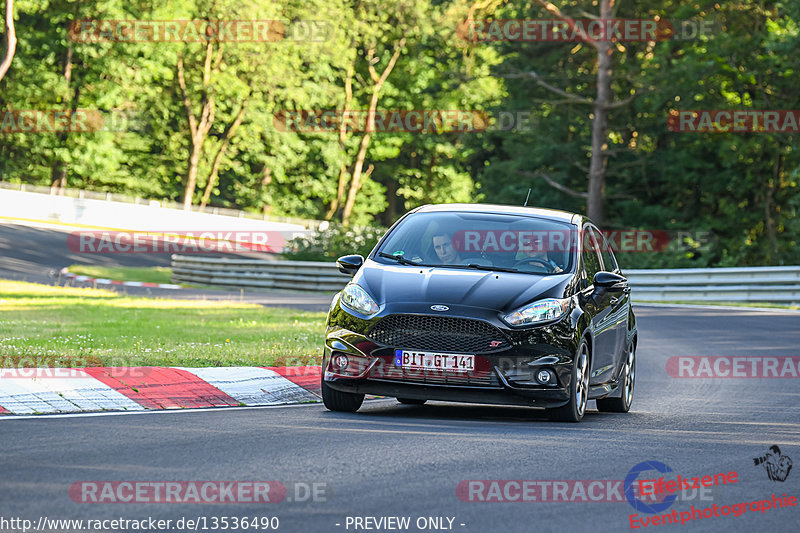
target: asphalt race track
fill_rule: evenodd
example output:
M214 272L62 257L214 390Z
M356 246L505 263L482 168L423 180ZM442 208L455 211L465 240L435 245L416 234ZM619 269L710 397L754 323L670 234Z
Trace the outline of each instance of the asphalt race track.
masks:
M664 368L669 357L690 355L763 356L798 355L800 313L641 307L637 309L640 331L636 392L632 411L627 414L600 414L591 407L581 424L550 423L536 410L437 403L419 407L398 405L394 400L374 400L352 415L327 412L321 405L114 415L0 420L0 516L26 518L36 524L40 517L87 519L196 519L204 516L210 529L212 517L278 516L282 532L395 531L390 529L354 529L354 517L410 517L413 532L419 517L453 518L452 530L468 532L628 531L631 513L646 517L626 502L473 502L460 500L455 489L465 480L624 480L631 468L644 461L660 461L682 476L696 477L736 471L738 481L704 494L688 494L663 513L771 499L772 494L800 497L800 467L795 467L784 481L770 481L764 467L753 461L777 444L784 456L800 462L800 379L683 379L670 377ZM280 481L289 491L287 498L278 503L178 504L74 503L68 488L78 481ZM645 530L796 532L800 517L798 506L708 518L682 525L650 526ZM317 482L317 498L304 499L307 487ZM663 476L651 470L644 478Z
M76 229L45 225L35 226L0 222L0 278L46 284L68 284L74 286L91 286L91 284L62 279L58 275L62 268L75 264L133 267L170 267L170 254L89 254L72 251L67 246L67 236ZM292 294L274 291L245 290L183 289L178 290L125 286L101 285L102 288L132 295L178 299L233 300L272 306L291 307L307 310L326 311L330 305L331 296L316 294Z
M67 245L67 236L77 228L33 226L9 223L0 223L0 274L7 279L25 279L34 282L50 280L53 274L62 268L77 263L107 266L147 267L156 266L169 266L170 262L169 254L89 254L79 253L69 249Z

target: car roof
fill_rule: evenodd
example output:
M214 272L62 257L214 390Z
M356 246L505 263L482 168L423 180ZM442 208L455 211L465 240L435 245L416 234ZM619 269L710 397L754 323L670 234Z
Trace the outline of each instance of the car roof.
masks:
M433 204L421 206L413 211L416 212L477 212L503 214L512 214L543 217L560 220L566 222L577 223L581 215L560 210L531 207L514 206L491 204L479 204L452 203L448 204Z

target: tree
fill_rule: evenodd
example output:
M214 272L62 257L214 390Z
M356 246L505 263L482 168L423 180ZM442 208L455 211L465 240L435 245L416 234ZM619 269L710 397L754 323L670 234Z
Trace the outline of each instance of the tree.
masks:
M205 59L202 65L202 74L199 90L199 114L195 112L193 103L189 95L186 79L183 54L179 53L176 66L180 92L185 109L189 128L189 154L187 162L183 199L184 208L189 210L193 202L193 197L197 182L197 176L204 145L215 119L216 103L214 91L211 86L212 74L218 73L222 64L223 50L221 46L217 46L216 58L214 53L215 43L211 41L205 45Z
M0 80L2 80L9 69L15 53L17 41L15 30L13 12L13 0L6 0L5 5L5 29L4 34L5 46L5 50L3 58L0 62Z
M198 186L204 189L199 202L203 208L210 203L213 194L220 191L219 181L225 174L225 164L236 165L235 156L244 157L243 151L253 151L256 158L264 159L264 153L272 148L256 141L251 132L244 131L256 116L261 120L253 126L262 130L269 121L265 119L264 108L274 106L275 101L302 99L300 87L319 83L319 91L326 92L324 80L316 80L322 61L337 55L324 53L315 58L312 54L320 49L317 43L291 33L299 30L288 21L310 19L322 9L318 2L289 1L280 3L238 2L220 0L209 5L198 4L199 19L212 20L287 21L287 26L271 25L268 34L278 42L225 42L210 40L200 48L191 43L180 47L176 61L178 93L183 104L185 122L189 126L186 134L188 153L183 184L183 204L187 208L196 202L195 190ZM272 171L263 162L259 174ZM241 151L237 151L237 136L248 141L241 141ZM238 171L246 171L246 166L240 166ZM330 9L335 12L339 7L332 5ZM253 199L260 196L256 190Z
M344 120L339 130L338 145L347 154L340 165L336 196L331 202L325 218L331 219L340 209L342 222L346 224L350 221L358 194L374 170L374 166L370 165L365 172L364 166L375 131L375 116L388 79L394 70L408 40L421 37L420 26L430 25L431 21L424 18L432 11L427 2L410 2L406 0L396 0L389 5L385 2L374 0L362 0L354 3L351 15L352 19L346 25L344 43L347 50L343 89L345 94L343 112L356 111L366 111L365 129L352 137L359 139L352 155L348 154L347 137ZM359 83L354 92L353 81Z
M0 82L0 106L8 123L17 109L67 113L77 109L97 110L105 116L130 112L141 119L138 125L113 131L3 131L0 135L0 179L32 184L65 186L177 201L191 197L191 205L240 208L260 213L309 218L342 218L347 207L349 224L391 223L402 213L424 203L482 201L520 205L532 186L530 204L579 211L587 209L608 228L643 228L705 232L714 236L709 246L688 237L663 254L629 254L621 259L626 267L791 264L800 260L800 151L796 150L798 133L767 132L727 133L669 131L666 117L685 109L799 109L796 74L800 69L800 4L775 0L696 2L681 0L645 0L635 3L571 0L512 3L501 0L453 0L446 2L398 0L287 0L266 4L258 0L159 0L150 2L114 0L16 0L13 24L26 29L17 38L12 67ZM472 42L456 37L456 27L466 19L559 18L610 16L623 19L717 21L714 33L687 39L607 43L575 42ZM168 42L86 41L70 38L70 22L87 19L189 20L218 18L248 20L320 21L331 29L321 40L289 38L277 43L210 42ZM341 128L332 132L282 131L273 120L282 111L332 109L376 114L383 110L465 110L530 114L529 127L503 131L374 132ZM188 170L194 164L194 189L187 196ZM190 114L203 138L193 144ZM9 57L5 30L0 59ZM211 69L206 85L203 70L210 55Z
M27 28L17 42L14 65L2 82L4 86L0 93L0 107L11 110L35 110L44 114L61 111L67 116L79 107L97 111L100 117L111 118L120 109L130 108L132 104L122 100L118 82L126 62L120 60L121 49L109 43L84 43L75 41L69 32L70 23L77 19L96 17L98 10L110 18L124 18L118 0L103 0L89 4L66 0L22 0L15 5L19 10L17 25ZM37 127L37 131L12 133L0 136L1 168L7 179L24 177L26 181L46 185L66 186L68 181L75 178L74 186L95 186L101 189L103 183L124 179L120 170L123 150L118 142L119 132L103 131L92 132L48 131Z
M541 177L550 185L571 195L586 198L586 215L598 224L603 224L604 214L606 169L608 156L608 111L631 104L641 91L635 90L629 96L621 100L614 101L612 86L612 58L616 44L608 39L596 40L584 34L580 39L596 51L596 88L594 98L581 97L547 83L534 71L510 75L509 77L526 77L531 79L539 86L560 97L559 102L592 106L591 125L591 145L588 172L588 189L586 193L572 191L544 173L535 173L530 175ZM567 24L569 28L575 28L576 21L547 0L535 0L550 13ZM599 20L610 20L614 14L615 0L599 0Z

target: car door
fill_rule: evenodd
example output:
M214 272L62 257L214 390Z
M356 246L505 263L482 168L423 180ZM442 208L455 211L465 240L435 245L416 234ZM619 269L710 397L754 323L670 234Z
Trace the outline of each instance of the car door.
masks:
M590 378L590 385L603 383L612 380L615 360L616 332L613 326L613 320L611 316L611 295L606 291L594 291L594 297L587 302L587 309L592 315L590 330L593 338L592 363ZM586 224L583 229L582 242L582 263L585 269L585 274L589 284L594 290L594 275L603 270L600 247L601 237L598 231L591 224Z
M630 291L621 291L609 294L610 311L608 317L610 326L614 331L614 337L615 341L613 349L614 358L613 362L615 370L611 378L615 379L626 354L627 340L627 326L630 310ZM601 246L601 257L604 270L622 275L617 262L606 237L602 235ZM604 378L605 372L597 378Z

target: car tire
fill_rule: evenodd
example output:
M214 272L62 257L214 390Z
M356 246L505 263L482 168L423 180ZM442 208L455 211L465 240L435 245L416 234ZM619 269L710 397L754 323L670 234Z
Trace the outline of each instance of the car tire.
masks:
M329 411L344 412L356 412L362 405L365 394L360 394L344 392L333 389L327 384L323 378L321 384L322 396L324 405Z
M588 383L590 363L590 352L588 343L584 338L579 344L573 364L569 389L570 397L568 403L560 407L545 410L548 418L555 421L578 422L582 419L585 412L588 401L588 396L589 388Z
M622 373L623 379L619 386L623 389L619 398L605 398L596 400L598 410L602 412L628 412L632 403L635 383L635 368L636 364L635 349L635 345L632 341L628 346L625 364Z
M407 405L423 405L425 404L427 400L423 399L419 399L401 398L398 397L397 399L399 403Z

